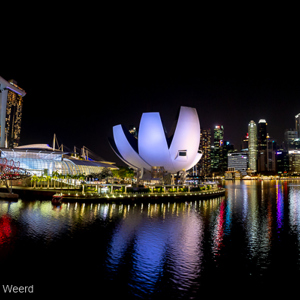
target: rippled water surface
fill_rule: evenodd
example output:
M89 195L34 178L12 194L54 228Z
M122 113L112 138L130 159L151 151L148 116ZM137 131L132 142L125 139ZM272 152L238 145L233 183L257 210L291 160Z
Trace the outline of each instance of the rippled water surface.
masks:
M50 201L24 201L12 202L0 201L0 293L2 284L34 285L34 294L41 295L71 296L81 293L100 299L120 299L129 295L131 299L200 299L207 296L230 295L234 298L242 298L250 294L270 296L282 291L298 290L300 279L300 181L244 181L240 183L226 182L227 191L225 196L216 199L158 203L116 204L93 204L65 203L58 207L53 207Z

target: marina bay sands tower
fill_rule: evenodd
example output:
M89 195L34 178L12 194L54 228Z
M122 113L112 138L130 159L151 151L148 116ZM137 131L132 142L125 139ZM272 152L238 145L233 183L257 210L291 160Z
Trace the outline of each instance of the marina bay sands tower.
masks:
M20 88L14 80L7 81L0 76L0 148L13 148L18 146L20 137L21 127L22 111L23 101L23 97L27 94L24 90Z

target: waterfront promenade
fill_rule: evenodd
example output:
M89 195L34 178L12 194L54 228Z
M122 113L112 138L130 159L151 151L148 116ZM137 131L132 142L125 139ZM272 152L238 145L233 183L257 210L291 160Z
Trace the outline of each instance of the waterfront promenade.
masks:
M80 189L71 189L67 187L59 188L39 188L27 187L13 186L11 191L15 194L18 194L20 199L39 200L52 200L53 196L61 196L63 202L119 202L146 201L155 199L157 201L166 201L166 199L178 200L195 198L199 198L203 199L207 198L217 197L225 195L225 188L214 187L212 188L199 191L181 191L177 188L174 192L169 192L164 189L160 192L156 192L152 190L149 192L137 191L121 193L116 191L112 193L99 193L95 191L89 191L87 187ZM0 189L0 193L7 193L7 189L3 186Z
M154 186L150 186L146 189L137 189L125 184L105 184L87 183L77 187L67 186L45 187L47 186L37 187L33 186L29 187L19 186L12 186L12 192L20 196L16 199L29 200L52 200L53 196L62 196L62 202L130 202L134 201L138 202L145 201L165 201L169 199L181 201L185 199L193 198L206 199L225 195L226 189L223 187L218 187L216 183L211 182L199 186L187 185L176 185ZM0 191L3 195L2 199L5 200L5 196L8 192L6 185L0 186ZM290 181L300 179L298 178L276 178L276 180L283 181ZM269 178L260 178L260 180L270 181ZM108 187L110 191L106 191ZM148 192L144 191L148 189Z
M156 193L157 192L143 193L144 192L138 193L139 192L131 193L126 193L122 194L114 193L113 194L109 193L101 195L97 194L84 194L64 193L62 192L55 195L62 195L62 201L69 202L117 202L135 202L153 201L162 202L168 199L177 200L186 200L195 198L202 199L207 199L221 196L225 195L225 188L216 188L211 190L192 192L174 192L170 193L166 192Z

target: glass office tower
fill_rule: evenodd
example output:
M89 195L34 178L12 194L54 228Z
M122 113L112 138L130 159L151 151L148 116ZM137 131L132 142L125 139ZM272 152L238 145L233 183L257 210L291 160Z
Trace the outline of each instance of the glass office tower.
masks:
M258 172L263 172L268 170L267 163L267 123L265 119L260 119L258 123L258 129L257 144L258 142L257 148L258 152L257 153L257 168Z
M227 166L224 170L224 162L225 158L227 161L227 153L225 157L224 154L224 129L223 125L219 125L214 127L214 138L213 147L211 153L211 170L216 173L221 172L227 170Z

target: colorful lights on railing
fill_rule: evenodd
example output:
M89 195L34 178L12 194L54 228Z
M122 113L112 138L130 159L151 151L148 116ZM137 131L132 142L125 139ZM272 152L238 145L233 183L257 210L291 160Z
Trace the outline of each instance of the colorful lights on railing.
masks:
M0 158L0 175L1 179L13 179L17 176L19 176L19 175L20 161L8 160L5 158Z

